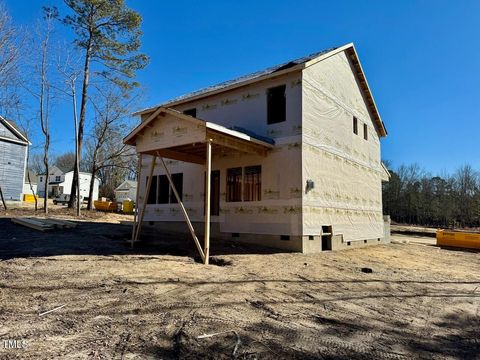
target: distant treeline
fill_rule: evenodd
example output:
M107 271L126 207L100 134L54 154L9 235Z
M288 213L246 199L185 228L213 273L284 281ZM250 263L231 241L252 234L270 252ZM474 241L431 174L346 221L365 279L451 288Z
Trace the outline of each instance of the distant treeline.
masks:
M384 213L391 216L392 221L403 223L440 227L480 227L480 173L468 165L464 165L452 174L444 174L433 176L423 170L417 165L403 165L395 169L389 169L391 176L390 181L383 184L383 203Z

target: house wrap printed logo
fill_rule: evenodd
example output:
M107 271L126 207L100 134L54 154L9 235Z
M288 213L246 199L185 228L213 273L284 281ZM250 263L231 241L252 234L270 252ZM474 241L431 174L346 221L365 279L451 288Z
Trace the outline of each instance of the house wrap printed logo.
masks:
M27 341L25 340L7 339L9 340L3 340L3 348L6 349L22 349L27 347Z

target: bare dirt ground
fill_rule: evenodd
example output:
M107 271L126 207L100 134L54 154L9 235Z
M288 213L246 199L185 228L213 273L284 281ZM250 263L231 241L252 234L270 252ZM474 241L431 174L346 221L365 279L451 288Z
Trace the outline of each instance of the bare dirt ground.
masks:
M97 210L87 211L85 205L82 206L80 217L77 217L74 209L70 209L63 205L55 205L49 201L49 213L46 217L50 217L60 219L80 221L99 222L113 223L128 222L133 221L133 215L122 214L109 212L95 211ZM0 217L45 217L45 214L40 210L34 212L34 203L21 203L17 204L9 204L7 212L1 207ZM43 210L43 203L39 203L38 208Z
M125 243L132 229L105 215L101 223L98 214L90 220L86 217L75 230L55 230L43 233L13 224L8 218L0 218L0 359L195 359L199 358L280 359L294 358L299 359L479 359L480 350L480 254L399 241L393 244L309 255L282 253L251 246L213 241L212 251L216 265L205 266L194 261L195 247L188 237L147 228L143 235L144 241L133 250ZM4 349L5 340L27 341L22 349ZM41 316L39 314L63 305L60 309ZM364 267L372 268L372 273L361 272Z

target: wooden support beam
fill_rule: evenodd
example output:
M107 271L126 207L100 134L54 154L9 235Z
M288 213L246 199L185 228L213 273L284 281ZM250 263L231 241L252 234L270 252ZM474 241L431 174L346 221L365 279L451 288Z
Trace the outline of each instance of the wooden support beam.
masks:
M204 262L208 266L209 260L210 234L210 207L211 177L211 171L212 143L212 139L208 139L206 145L206 171L205 194L205 220L204 243L204 253L205 257Z
M137 182L137 186L136 199L134 211L134 219L132 231L131 242L131 248L135 247L134 246L134 241L137 223L138 213L140 186L140 181L141 177L142 167L143 154L141 153L140 152L138 168Z
M244 141L240 141L236 139L229 136L226 136L217 132L212 131L208 130L207 133L207 137L212 140L214 144L241 152L246 153L255 154L263 156L266 156L268 150L263 146L253 143L249 143Z
M162 149L155 152L159 155L158 156L181 161L197 163L198 164L203 164L205 163L205 159L196 155L174 151L175 150Z
M136 231L135 236L133 241L137 243L141 229L145 211L149 196L153 175L154 170L156 161L156 156L154 155L153 154L152 159L149 175L147 183L147 187L145 192L145 196L143 200L142 209L141 213L140 214L138 224L136 228ZM140 190L137 186L137 194Z
M186 222L191 233L193 239L200 254L202 261L205 262L205 255L203 251L194 229L187 212L181 199L177 191L174 183L171 177L171 175L164 161L163 157L157 153L163 165L165 172L178 203L180 206Z

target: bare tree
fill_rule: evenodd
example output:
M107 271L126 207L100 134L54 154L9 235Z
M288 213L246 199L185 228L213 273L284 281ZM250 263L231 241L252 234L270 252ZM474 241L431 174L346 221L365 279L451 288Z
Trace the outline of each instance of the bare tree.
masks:
M75 152L67 152L62 154L55 157L53 162L55 166L56 166L63 171L70 171L74 168L75 162Z
M431 226L454 227L458 226L465 227L480 227L480 177L478 172L468 165L462 166L452 175L445 172L434 176L420 169L419 165L402 166L396 170L390 169L391 177L389 182L383 184L383 203L385 213L390 214L394 221L405 223Z
M45 172L43 160L43 154L35 152L36 153L31 153L29 157L29 165L31 170L36 174L44 174Z
M20 52L23 39L17 30L13 25L10 17L3 3L0 2L0 90L0 110L4 116L9 116L9 110L15 108L20 100L17 92L12 90L17 89L19 80L18 69L18 60L20 56Z
M38 210L38 202L37 195L34 189L32 181L31 174L30 154L31 150L29 145L27 145L26 160L26 168L27 180L31 191L34 196L35 212ZM27 118L21 119L19 108L17 108L17 115L18 123L23 133L29 140L32 136L32 131L31 127L32 123L32 119Z
M53 30L54 19L57 15L55 10L44 8L44 16L42 24L38 28L38 36L39 40L35 39L33 41L32 47L35 48L35 44L39 41L40 45L39 54L39 59L34 59L35 66L34 84L32 87L26 86L27 91L38 101L38 114L41 131L44 137L43 158L43 163L46 176L46 180L44 186L44 213L48 214L48 185L49 167L50 133L49 119L50 117L50 104L52 92L52 86L50 80L50 69L51 45L50 43Z
M89 197L87 209L92 210L94 184L97 174L102 170L108 169L112 171L119 169L129 169L131 161L132 153L131 148L123 144L123 138L127 129L126 120L131 111L131 105L134 98L126 101L124 96L120 93L111 88L104 93L100 91L97 93L102 94L103 100L101 105L99 105L100 101L93 102L95 111L95 124L86 145L87 151L87 159L90 166L90 171L92 175L89 190Z
M58 59L57 66L58 71L64 79L65 87L61 88L60 89L63 94L70 98L72 109L72 113L74 125L74 133L75 145L74 158L73 156L74 163L72 167L74 173L69 204L74 204L76 208L76 215L80 217L80 209L81 205L80 196L80 178L78 175L80 171L80 162L81 142L79 130L79 123L77 113L77 81L82 72L77 61L74 60L76 54L69 50L62 59Z
M142 33L140 27L142 19L140 15L127 7L124 0L63 0L70 10L70 14L63 18L63 23L71 28L75 34L75 45L84 51L84 65L82 75L82 89L80 95L80 112L77 130L76 142L78 157L80 159L87 108L87 101L90 95L89 90L91 75L95 74L109 81L117 87L126 91L138 85L135 81L131 81L137 71L145 67L148 61L147 56L138 52L140 48L140 40ZM75 192L78 182L78 164L74 172L69 207L73 207ZM92 68L95 63L96 69Z

